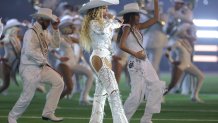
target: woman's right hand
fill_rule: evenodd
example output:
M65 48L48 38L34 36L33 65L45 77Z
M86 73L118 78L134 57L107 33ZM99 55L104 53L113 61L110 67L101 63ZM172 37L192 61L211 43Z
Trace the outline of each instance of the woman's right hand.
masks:
M146 59L146 56L144 50L140 50L142 51L139 51L135 53L135 57L139 59L144 60Z

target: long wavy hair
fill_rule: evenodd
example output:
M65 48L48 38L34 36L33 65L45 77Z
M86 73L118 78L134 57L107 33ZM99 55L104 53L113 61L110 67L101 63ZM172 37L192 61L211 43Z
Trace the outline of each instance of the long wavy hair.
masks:
M82 47L88 51L92 50L91 49L92 40L91 39L89 34L90 28L90 21L94 20L98 21L98 22L100 26L101 27L103 28L104 19L103 18L103 6L101 7L99 7L88 10L88 11L84 18L81 31L80 34L81 38L80 36L80 43Z

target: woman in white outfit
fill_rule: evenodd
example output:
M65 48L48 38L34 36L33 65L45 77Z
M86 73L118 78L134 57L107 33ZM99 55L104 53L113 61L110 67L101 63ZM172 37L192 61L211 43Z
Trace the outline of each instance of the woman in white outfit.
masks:
M152 121L151 121L153 113L159 113L161 109L161 103L165 86L165 82L159 80L158 76L149 60L147 58L146 53L142 45L143 41L143 38L141 33L140 32L141 29L144 29L157 22L158 18L158 0L154 0L155 9L155 13L154 17L147 21L143 23L139 23L140 16L139 15L139 11L140 13L139 7L137 3L130 3L124 6L124 10L120 12L119 16L120 15L123 15L124 23L123 29L122 27L123 32L121 38L120 48L126 52L130 54L129 60L128 63L128 70L130 75L131 85L131 92L129 96L124 104L124 109L128 120L130 120L133 115L143 100L146 99L147 101L146 106L143 117L141 119L140 123L152 123Z
M128 123L127 119L124 113L122 102L120 98L119 89L115 78L114 73L111 69L111 60L112 54L111 47L111 42L113 29L120 27L122 25L118 21L114 20L114 16L108 13L107 12L107 5L115 4L114 2L97 0L92 0L85 4L80 10L80 12L86 12L86 16L84 18L84 22L82 26L81 35L81 44L88 50L92 49L93 50L90 58L90 62L93 68L97 75L98 79L96 83L96 87L95 91L93 104L92 113L90 120L90 123L102 123L104 114L104 107L107 96L110 105L113 119L113 123ZM119 3L117 0L117 4Z

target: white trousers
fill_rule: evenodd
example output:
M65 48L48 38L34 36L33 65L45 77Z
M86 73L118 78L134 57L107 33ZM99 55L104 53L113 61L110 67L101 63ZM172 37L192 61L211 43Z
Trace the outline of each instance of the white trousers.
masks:
M51 68L47 66L45 66L41 68L37 66L27 65L29 66L21 66L20 73L22 78L24 82L23 85L23 90L18 100L15 105L12 109L9 114L9 117L11 117L15 119L18 119L23 113L29 105L35 93L36 87L37 87L39 83L47 83L51 85L52 86L47 96L46 104L45 105L42 115L46 115L54 113L57 107L58 101L59 103L60 96L62 92L64 87L64 83L63 80L59 74Z
M146 98L147 101L144 114L142 118L141 119L141 123L145 123L150 122L151 119L146 119L146 115L155 113L159 113L161 109L161 103L165 87L165 82L159 80L159 79L153 67L149 61L148 60L144 61L134 58L135 57L130 57L128 64L128 70L130 75L131 83L131 91L124 105L124 108L127 119L130 120L133 115L142 101Z
M91 117L89 123L103 123L104 109L105 102L107 97L108 97L109 104L111 109L113 119L113 123L128 123L127 119L125 115L120 97L118 86L116 81L114 73L111 69L106 66L104 62L103 61L103 65L101 69L97 72L98 80L97 82L96 80L96 86L95 91L93 104Z

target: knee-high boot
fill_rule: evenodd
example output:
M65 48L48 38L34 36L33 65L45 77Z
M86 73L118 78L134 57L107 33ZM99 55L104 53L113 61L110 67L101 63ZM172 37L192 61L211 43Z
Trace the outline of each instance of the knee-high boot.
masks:
M113 123L128 123L128 121L125 115L123 108L122 101L121 102L118 86L114 73L110 68L104 67L100 69L98 73L99 79L107 92L107 93L109 97L109 102L113 118Z
M101 83L97 80L96 81L96 85L94 97L93 103L92 112L91 116L90 121L89 123L103 123L104 110L105 100L106 102L107 93Z

